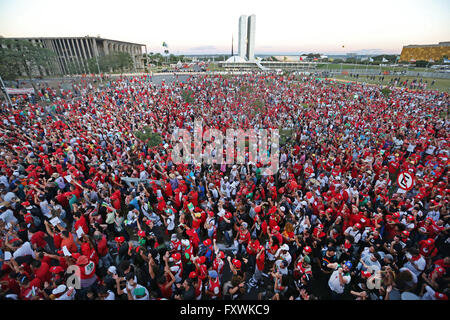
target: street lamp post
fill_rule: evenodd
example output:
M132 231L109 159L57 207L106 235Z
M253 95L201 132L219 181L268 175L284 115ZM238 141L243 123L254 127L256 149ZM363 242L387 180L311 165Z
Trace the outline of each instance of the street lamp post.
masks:
M12 105L12 103L9 95L7 91L4 83L1 76L0 77L1 88L4 92L4 94L5 94L10 105L11 107Z

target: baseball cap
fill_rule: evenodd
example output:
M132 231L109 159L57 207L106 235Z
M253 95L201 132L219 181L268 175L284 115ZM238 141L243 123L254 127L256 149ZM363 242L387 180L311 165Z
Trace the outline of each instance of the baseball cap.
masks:
M50 272L56 274L60 273L65 270L60 266L54 266L50 268Z
M238 259L234 259L233 258L232 263L237 269L240 269L241 267L241 261L238 260Z
M208 274L210 277L215 279L215 277L216 279L218 275L216 271L214 270L210 270L209 269Z
M110 266L108 269L108 271L114 274L117 274L117 270L115 266Z
M119 243L123 243L125 240L126 239L122 236L118 236L120 237L116 237L115 240L115 241Z
M386 254L384 257L388 259L389 261L393 261L393 256L390 254Z
M171 257L175 260L177 261L181 259L181 257L180 253L176 252L178 253L173 253Z
M133 292L135 296L141 296L145 295L145 289L142 287L141 287L134 289L134 291Z
M198 256L197 262L200 264L204 264L206 261L206 257L204 256L200 256L199 258Z
M437 300L448 300L448 299L447 295L442 293L436 292L435 291L435 295L434 295Z
M280 248L281 250L285 250L288 251L289 250L289 246L287 244L283 244Z
M189 277L190 279L194 279L198 276L197 275L195 271L191 271L193 272L190 272Z
M313 252L312 251L311 247L307 246L305 246L304 249L305 252L309 253Z
M66 285L62 284L60 285L54 289L52 290L52 294L60 294L66 291L67 288Z
M344 264L350 269L352 268L352 263L350 261L346 261Z

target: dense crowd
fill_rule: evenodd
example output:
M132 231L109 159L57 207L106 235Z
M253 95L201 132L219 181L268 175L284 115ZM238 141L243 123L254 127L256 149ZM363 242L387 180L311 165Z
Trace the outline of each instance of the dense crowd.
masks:
M83 79L74 87L76 92L55 87L43 89L44 101L17 96L13 107L2 101L0 117L0 295L2 299L35 300L43 299L64 300L247 299L302 300L317 299L386 300L411 299L444 300L449 295L449 142L447 113L450 101L448 93L392 87L388 95L379 86L336 82L324 79L266 74L248 74L239 76L195 75L184 81L164 81L158 84L149 77L125 77L93 83ZM193 130L195 119L202 119L204 126L224 131L228 128L252 129L279 128L282 133L279 162L280 170L274 175L266 175L258 158L240 165L174 164L171 155L173 140L181 129ZM398 188L396 177L404 170L415 176L414 187L409 191ZM135 136L148 126L163 140L155 147Z

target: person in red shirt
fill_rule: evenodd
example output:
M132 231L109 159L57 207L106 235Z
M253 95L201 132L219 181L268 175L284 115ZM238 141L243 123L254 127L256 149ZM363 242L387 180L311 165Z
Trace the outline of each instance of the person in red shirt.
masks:
M255 271L252 278L255 283L258 283L262 277L262 275L265 265L265 248L261 244L257 250L256 259L256 264Z
M49 248L46 240L44 239L48 236L42 231L39 231L33 226L30 231L30 234L32 234L30 241L34 249L39 248L45 249L49 252Z
M46 262L39 260L34 260L31 264L31 270L34 275L35 278L39 278L42 284L49 281L51 277L50 268L50 267Z
M20 292L18 298L21 300L36 300L40 298L40 295L38 291L41 288L42 284L40 279L36 277L30 281L28 277L24 275L20 278L19 282L20 286Z
M245 252L246 249L251 237L249 230L248 232L247 223L245 222L243 222L236 236L235 240L239 241L238 242L238 252Z
M89 233L89 228L87 224L86 217L85 219L84 215L79 212L75 212L73 216L75 221L74 228L75 232L77 229L81 227L85 235Z

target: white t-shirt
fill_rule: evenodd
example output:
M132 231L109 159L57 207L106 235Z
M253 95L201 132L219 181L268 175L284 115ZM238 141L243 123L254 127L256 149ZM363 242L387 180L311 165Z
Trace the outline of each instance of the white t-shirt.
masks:
M113 292L110 290L107 291L108 295L104 300L115 300L115 296L114 292Z
M54 299L57 300L74 300L75 298L76 289L75 291L74 289L70 295L68 295L69 290L67 290L64 294L57 298Z
M414 261L414 264L418 267L416 268L409 260L408 262L404 264L404 267L408 269L417 277L420 275L425 268L426 266L426 260L421 256L418 260ZM405 257L410 258L411 256L408 252Z
M22 246L17 249L13 254L13 258L15 259L18 257L30 255L32 255L34 259L34 252L30 243L31 242L26 242L22 244Z
M16 219L12 210L8 209L0 215L0 219L4 221L7 224L12 223L10 222L17 223L17 219Z
M339 272L337 268L332 274L328 282L328 284L331 290L339 294L341 294L344 292L345 286L341 285L339 278ZM350 274L343 274L342 276L344 281L346 284L350 284L351 278Z
M349 226L344 232L354 237L354 243L356 244L360 241L361 237L361 232L358 230L355 231L353 228L354 227Z

